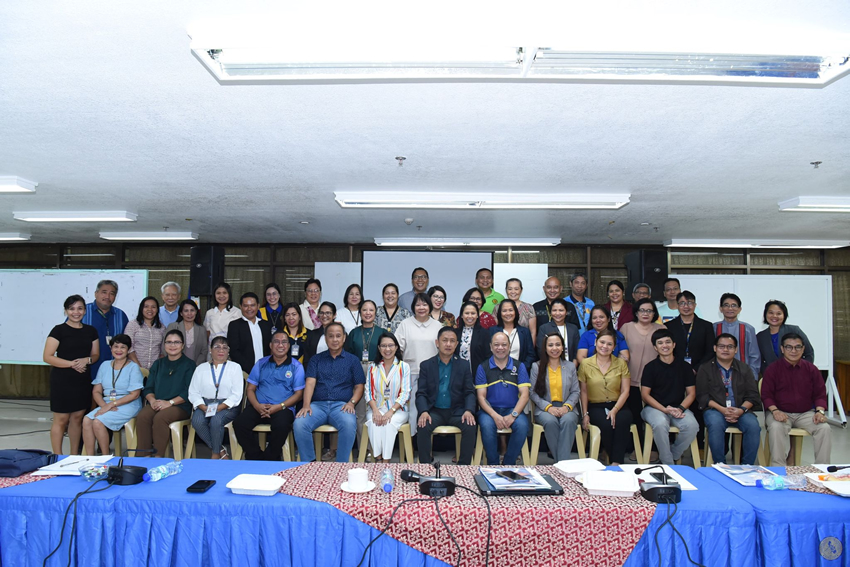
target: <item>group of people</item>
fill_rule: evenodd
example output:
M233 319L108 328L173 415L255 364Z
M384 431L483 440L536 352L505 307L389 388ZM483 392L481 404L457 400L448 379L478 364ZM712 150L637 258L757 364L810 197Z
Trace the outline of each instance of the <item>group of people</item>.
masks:
M725 427L736 426L744 433L742 463L754 463L760 442L760 425L752 412L765 408L773 464L784 464L790 449L789 428L802 426L814 436L817 462L828 462L830 447L824 381L814 365L812 348L803 331L787 324L788 310L780 301L767 302L764 313L765 330L757 334L751 325L737 320L742 300L729 292L719 299L723 320L713 324L698 317L695 297L673 277L664 282L665 303L654 304L648 284L636 284L629 303L624 285L615 279L608 284L608 302L600 306L586 296L587 277L579 272L570 278L570 294L564 299L560 280L551 276L544 284L545 299L532 305L522 301L522 281L508 279L504 296L493 289L493 272L482 267L456 315L446 310L448 298L444 287L430 284L427 270L419 266L411 275L412 289L404 293L392 282L382 288L382 305L365 298L358 283L347 286L340 308L323 298L319 279L306 281L304 302L281 304L281 290L274 282L265 286L263 307L256 293L244 293L235 307L230 286L221 282L214 291L215 306L202 317L192 299L180 300L180 286L172 281L161 287L163 306L153 297L144 298L133 321L113 305L119 288L114 281L100 281L92 304L75 295L65 300L66 321L50 331L43 358L51 367L52 446L60 454L66 429L75 454L82 438L89 453L109 445L109 435L135 416L139 449L164 456L173 421L189 419L214 458L228 458L223 442L226 425L230 422L247 459L278 460L289 433L293 433L302 461L316 460L312 431L322 425L332 425L338 434L324 457L346 462L356 443L370 443L375 459L390 461L399 428L406 423L416 437L421 462L431 462L432 432L443 424L459 428L461 437L459 464L470 464L479 428L488 464L515 464L534 422L541 425L554 460L570 459L577 426L600 428L603 447L611 463L623 463L629 450L631 424L652 426L659 459L668 465L679 458L705 423L714 461L725 462ZM271 427L266 446L261 447L253 430L261 422ZM680 430L672 446L668 432L672 425ZM500 449L499 431L509 434ZM365 423L369 439L358 439ZM761 393L756 379L763 374Z

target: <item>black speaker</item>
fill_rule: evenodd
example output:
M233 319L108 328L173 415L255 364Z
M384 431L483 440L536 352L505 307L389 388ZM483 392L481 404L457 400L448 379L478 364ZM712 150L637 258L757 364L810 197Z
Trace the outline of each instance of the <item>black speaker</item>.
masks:
M224 280L224 247L220 246L205 245L191 247L190 254L191 258L190 275L190 291L192 295L203 296L213 296L215 286Z
M652 293L651 298L655 301L663 301L663 281L668 277L667 250L637 250L626 255L624 261L628 274L628 288L626 294L628 300L632 301L632 288L639 283L645 283L649 285Z

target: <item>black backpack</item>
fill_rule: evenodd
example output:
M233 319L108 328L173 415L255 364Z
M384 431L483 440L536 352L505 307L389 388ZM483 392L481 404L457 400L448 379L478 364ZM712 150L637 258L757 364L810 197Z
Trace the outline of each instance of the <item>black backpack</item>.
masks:
M57 462L57 456L48 451L38 450L30 450L9 449L5 450L0 450L0 477L17 477L53 463Z

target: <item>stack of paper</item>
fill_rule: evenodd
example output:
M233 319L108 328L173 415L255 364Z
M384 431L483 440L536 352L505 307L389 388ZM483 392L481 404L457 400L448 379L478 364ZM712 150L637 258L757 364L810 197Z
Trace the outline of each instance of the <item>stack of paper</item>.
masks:
M81 476L80 468L84 466L95 464L104 464L114 458L114 455L92 456L79 456L71 455L53 464L41 468L31 473L34 476Z

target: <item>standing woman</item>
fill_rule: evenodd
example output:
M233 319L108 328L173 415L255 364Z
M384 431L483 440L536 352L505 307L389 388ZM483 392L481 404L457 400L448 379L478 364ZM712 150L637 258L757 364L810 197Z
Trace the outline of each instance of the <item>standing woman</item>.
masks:
M544 336L544 347L540 352L540 361L533 363L530 377L531 389L530 397L536 422L543 426L547 444L552 452L556 462L569 459L578 423L580 418L577 410L580 393L580 389L575 365L566 360L563 338L557 332Z
M82 319L86 312L85 300L79 295L72 295L65 300L64 307L67 321L52 328L46 340L43 355L43 361L52 367L50 375L50 407L53 414L53 422L50 432L52 451L57 455L62 454L62 444L64 434L67 428L70 446L70 454L79 454L82 431L82 421L85 414L91 407L92 395L92 380L90 366L100 358L98 332L94 327L81 323Z
M637 301L633 306L637 320L626 324L621 329L621 333L624 337L629 347L629 358L628 363L631 380L628 403L635 424L637 424L641 441L643 437L643 421L640 415L643 408L642 398L640 389L643 370L647 363L658 357L651 339L652 335L656 330L666 328L663 324L657 323L659 315L656 305L651 299L645 298Z
M386 333L381 336L378 347L379 351L368 370L365 392L365 398L369 407L366 416L369 439L375 459L382 458L382 463L390 463L399 428L409 420L408 403L411 393L411 372L409 364L402 361L403 354L395 335Z
M553 332L560 334L564 340L566 345L566 355L568 360L573 361L575 366L578 367L579 363L577 359L577 351L580 338L579 334L579 330L577 326L567 321L567 316L570 310L566 301L561 298L555 298L550 304L549 309L550 321L541 325L538 331L536 347L538 351L543 347L543 342L542 337Z
M607 292L609 300L604 306L608 309L615 330L620 330L623 325L634 320L634 313L631 304L625 300L625 294L624 285L618 280L612 280L607 287Z
M193 409L191 418L193 427L202 440L212 450L211 459L228 459L227 451L222 446L225 425L230 422L237 416L243 393L243 374L240 365L228 361L230 347L226 337L214 337L211 346L211 361L198 366L194 372L188 390L189 401Z
M343 300L343 308L337 311L335 318L336 321L342 323L346 334L350 334L356 327L360 325L360 307L362 299L362 290L359 284L351 284L346 289Z
M216 306L208 310L204 317L204 325L207 331L207 336L208 340L218 336L227 336L228 328L229 324L233 321L241 318L242 314L240 308L234 308L232 300L232 291L230 285L225 282L221 282L216 287L214 291L214 295Z
M190 299L185 299L180 304L177 321L168 325L165 335L167 338L169 331L176 330L180 331L184 341L182 353L194 362L196 366L208 361L209 347L204 327L198 319L199 311L195 302ZM167 356L167 350L163 341L163 353Z
M364 300L360 306L360 319L361 325L352 330L347 336L344 349L348 352L358 357L363 365L364 373L367 378L371 361L375 361L380 352L378 348L380 337L387 332L375 324L377 305L373 300Z
M282 313L282 307L280 303L281 295L281 291L279 287L276 283L270 283L266 285L264 293L265 299L265 305L259 309L258 313L261 319L265 320L270 322L272 327L271 333L274 334L276 330L282 328L283 323L281 319Z
M109 451L109 431L118 432L127 422L138 414L142 407L140 396L143 386L143 378L139 365L127 357L133 342L127 334L120 334L112 338L110 345L113 360L103 364L99 368L97 376L93 382L92 396L98 407L90 411L83 420L83 440L89 455L95 455L95 439L105 453Z
M500 331L508 335L509 345L509 356L518 362L524 364L529 372L536 356L529 329L518 325L518 310L515 302L510 299L504 299L494 309L497 316L498 325L489 329L491 337Z
M442 325L431 317L432 305L427 294L423 293L417 293L412 302L415 315L403 321L395 334L399 344L399 348L403 351L403 360L410 365L411 381L411 387L410 396L415 400L418 385L419 367L422 362L437 355L438 351L436 341ZM417 423L417 411L414 403L409 405L409 421L411 428L411 435L415 435Z
M322 288L320 280L313 278L309 278L305 284L305 300L300 307L302 314L302 321L307 330L311 330L322 327L322 324L318 314L322 292Z
M159 319L159 303L154 297L148 296L140 302L137 318L129 321L123 333L130 337L132 346L129 352L129 359L145 369L150 369L153 364L161 355L165 329Z
M299 305L294 302L290 302L283 306L283 310L284 330L289 339L290 346L289 351L290 356L303 365L305 356L308 332L302 320L302 313Z
M596 304L591 310L590 316L591 320L591 327L586 333L582 335L579 341L577 355L576 359L579 363L589 356L593 356L595 352L595 341L599 332L604 329L609 329L615 332L617 341L613 353L614 356L619 357L628 362L629 358L628 344L623 335L619 331L615 331L612 320L607 309L607 308Z
M523 289L522 282L517 278L512 278L506 281L506 297L512 300L516 303L519 314L518 324L529 329L531 333L532 343L536 344L537 328L537 320L536 313L532 305L520 300Z
M188 401L188 388L196 366L196 362L186 355L184 348L184 335L179 329L172 328L166 332L164 343L165 357L158 360L153 364L142 394L147 403L138 414L136 420L137 445L139 449L145 450L154 449L153 457L164 457L166 448L170 440L170 424L176 421L188 419L191 411L191 405ZM180 311L181 316L185 306L181 304ZM206 347L206 342L203 337L200 342ZM201 328L196 325L193 330Z
M412 313L405 308L398 305L399 293L397 285L393 283L388 283L383 287L382 294L384 304L377 309L376 324L381 328L388 332L395 333L402 321L412 317Z
M479 311L479 323L483 328L488 329L496 325L498 320L491 314L481 310L484 300L481 292L476 286L475 288L471 288L463 295L462 303L471 302L475 303L478 307Z
M490 333L479 324L479 307L475 302L467 301L461 307L461 317L455 330L459 342L455 352L462 360L469 362L471 371L474 377L480 364L488 359L491 353L490 348Z
M436 320L443 325L441 326L454 327L456 323L455 315L444 310L443 308L447 300L447 292L440 286L432 286L427 292L432 302L432 311L431 316Z
M324 351L328 350L325 338L325 328L329 325L334 322L337 311L335 304L326 300L320 304L318 312L321 325L307 333L307 339L305 348L304 365L308 364L311 357Z
M618 465L624 462L625 454L633 415L627 406L629 394L630 376L629 367L625 361L612 355L616 338L614 332L608 328L598 333L596 341L596 354L582 361L578 371L582 405L585 410L582 422L583 429L588 430L591 424L600 428L602 445L608 455L611 465Z
M763 322L769 326L757 334L757 341L761 356L761 374L764 374L767 367L776 360L782 357L779 349L782 337L790 333L795 333L802 337L804 345L804 351L802 359L814 364L814 352L811 342L805 334L798 326L785 324L788 318L788 312L786 304L778 300L769 300L764 307Z

